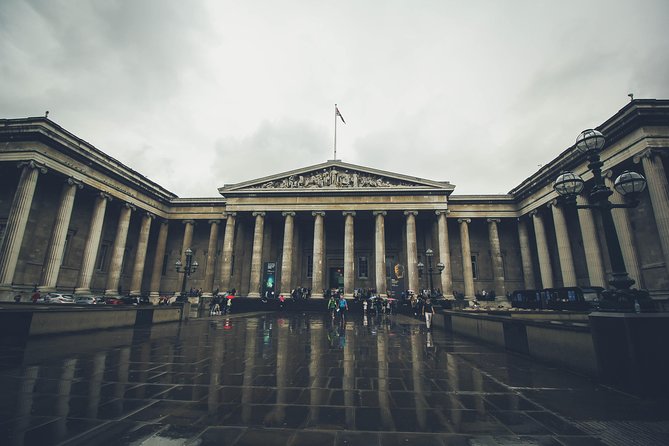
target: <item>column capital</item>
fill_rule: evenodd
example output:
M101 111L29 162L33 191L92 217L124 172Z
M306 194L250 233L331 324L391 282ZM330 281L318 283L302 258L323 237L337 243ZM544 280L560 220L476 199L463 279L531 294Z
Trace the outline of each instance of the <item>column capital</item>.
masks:
M238 212L225 212L224 211L223 216L227 218L228 217L236 217L237 213Z
M501 218L488 218L485 220L489 223L501 223Z
M387 215L387 211L383 210L379 211L374 211L371 213L375 216L380 215L385 216Z
M282 211L282 216L286 217L289 216L293 217L297 214L293 211L284 211L283 213Z
M325 211L312 211L311 215L315 217L318 216L325 217Z
M527 214L532 218L537 217L539 217L539 209L535 209L531 211Z
M633 163L638 164L645 158L651 160L656 157L662 156L666 156L666 152L650 148L647 148L633 157Z
M264 217L266 216L266 212L262 211L256 211L252 212L252 214L253 217L259 217L257 216Z
M408 210L403 212L403 215L407 216L411 215L416 216L418 215L418 211L412 210Z
M128 202L124 203L123 204L122 206L126 208L132 210L130 211L134 211L136 210L136 206L130 203L126 203Z
M462 224L463 223L469 224L472 221L471 218L458 218L457 221Z
M28 167L32 169L37 169L40 173L45 174L49 171L48 170L46 166L33 160L28 161L20 162L17 164L17 168L18 168Z
M345 216L350 215L354 217L356 216L356 211L342 211L342 215Z
M72 185L78 188L79 189L83 189L83 183L80 181L71 177L70 177L66 179L66 184Z
M185 220L181 220L182 224L186 225L188 224L195 225L195 220L191 219L187 219Z
M158 222L159 221L161 225L163 225L167 226L169 224L169 220L164 218L158 218Z
M220 224L221 222L221 220L219 219L210 219L212 220L208 220L208 224Z
M145 217L146 217L153 220L154 219L157 217L156 215L150 212L146 211L145 213Z
M109 201L113 201L113 197L110 195L104 192L100 192L97 194L99 197L100 198Z
M449 215L451 211L448 209L445 209L441 210L435 210L435 215L439 216L443 214L444 215L448 216Z

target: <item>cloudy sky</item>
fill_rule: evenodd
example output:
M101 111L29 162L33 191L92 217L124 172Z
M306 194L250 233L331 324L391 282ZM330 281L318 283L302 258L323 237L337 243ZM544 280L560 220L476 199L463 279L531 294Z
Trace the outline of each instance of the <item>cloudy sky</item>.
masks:
M347 123L338 125L338 158L343 161L456 184L456 194L505 193L572 144L579 131L600 124L627 103L630 91L638 98L669 98L669 3L665 0L550 1L536 0L479 1L311 0L256 1L88 0L1 0L0 5L0 118L38 116L49 110L51 120L182 197L217 196L216 187L332 160L335 101Z

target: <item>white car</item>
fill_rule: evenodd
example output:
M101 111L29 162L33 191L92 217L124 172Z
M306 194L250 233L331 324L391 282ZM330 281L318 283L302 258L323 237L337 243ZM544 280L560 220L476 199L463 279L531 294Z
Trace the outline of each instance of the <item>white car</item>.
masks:
M75 300L73 296L59 293L50 293L43 296L37 300L37 303L51 303L74 304Z
M90 296L77 296L74 303L78 305L93 305L100 304L100 302L97 298ZM104 303L104 301L101 302Z

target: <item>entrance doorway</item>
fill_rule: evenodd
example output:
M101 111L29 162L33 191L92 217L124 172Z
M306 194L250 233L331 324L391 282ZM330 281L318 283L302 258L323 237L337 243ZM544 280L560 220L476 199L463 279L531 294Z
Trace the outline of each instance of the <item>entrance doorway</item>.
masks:
M329 279L328 283L329 289L338 288L343 289L344 285L344 276L343 272L344 270L343 265L339 267L333 267L329 268Z

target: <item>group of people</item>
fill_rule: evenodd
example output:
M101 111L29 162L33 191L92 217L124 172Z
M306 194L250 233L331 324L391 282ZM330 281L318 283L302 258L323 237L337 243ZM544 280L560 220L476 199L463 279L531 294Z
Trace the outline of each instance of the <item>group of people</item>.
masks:
M332 319L338 318L344 321L345 319L345 314L348 310L348 305L346 300L343 295L338 290L331 293L328 302L327 307Z
M220 293L218 292L215 294L210 302L210 316L225 314L231 314L232 310L232 303L234 298L234 294L232 290L225 293Z

